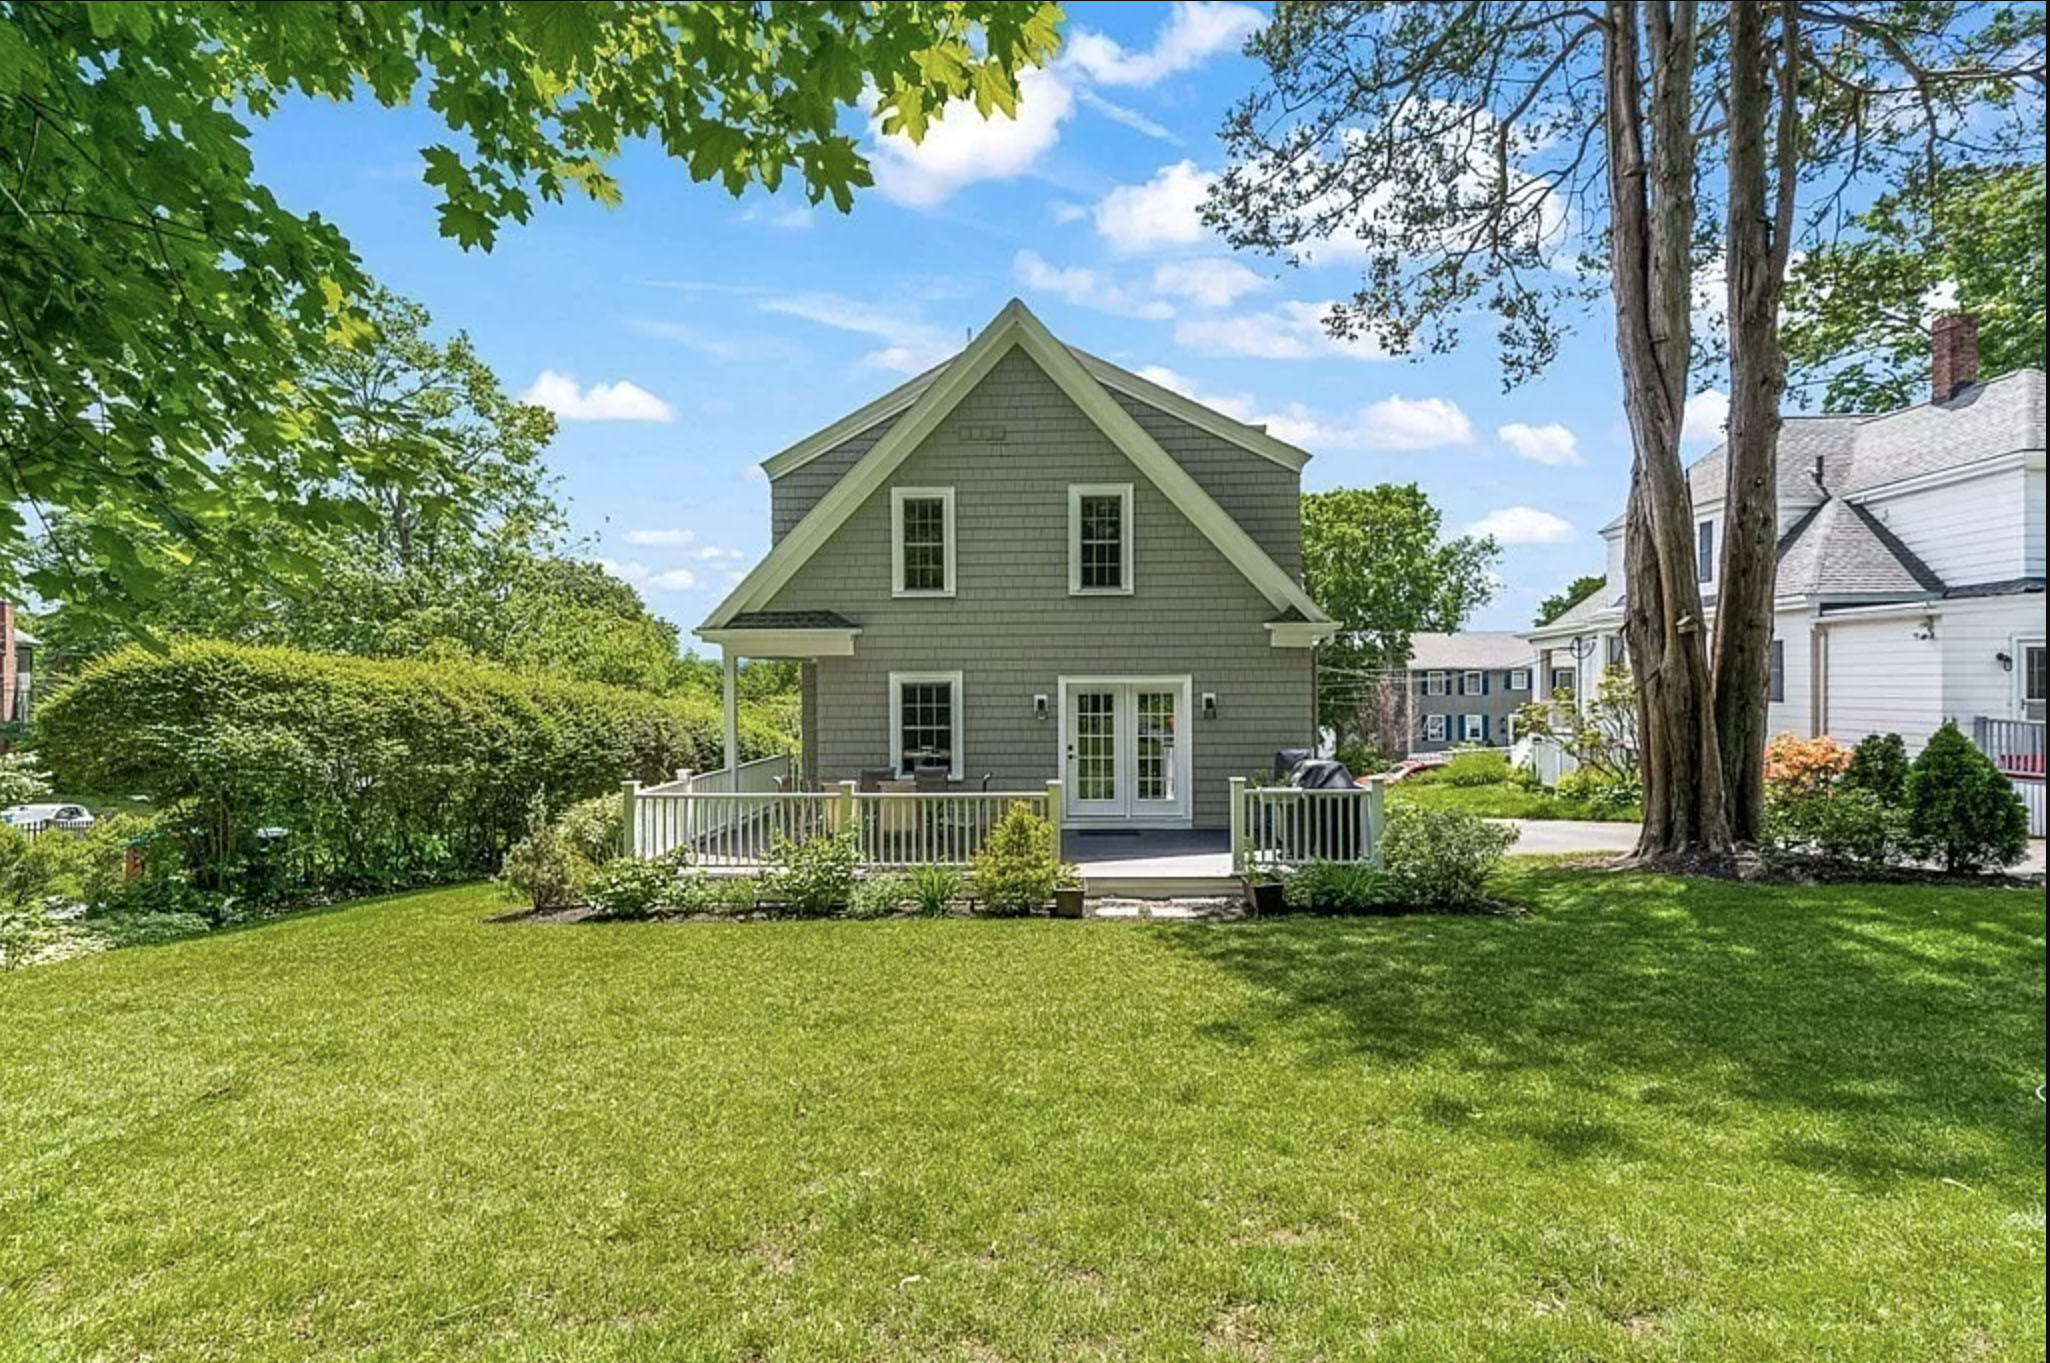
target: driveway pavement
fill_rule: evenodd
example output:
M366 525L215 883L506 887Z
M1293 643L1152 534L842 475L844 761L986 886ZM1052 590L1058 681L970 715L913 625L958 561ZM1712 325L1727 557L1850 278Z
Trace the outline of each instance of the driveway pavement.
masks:
M1518 830L1518 840L1513 850L1521 854L1626 853L1634 849L1640 826L1633 823L1609 822L1514 820L1509 822ZM2043 873L2046 866L2045 840L2032 838L2026 859L2013 869L2019 873Z

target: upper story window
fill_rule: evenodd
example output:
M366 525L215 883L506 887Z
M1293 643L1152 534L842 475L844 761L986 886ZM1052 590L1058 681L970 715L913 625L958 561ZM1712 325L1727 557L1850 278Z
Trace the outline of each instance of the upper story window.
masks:
M1576 673L1574 669L1563 667L1552 668L1551 681L1553 693L1564 693L1570 697L1576 690Z
M1531 686L1531 672L1527 669L1513 669L1509 671L1507 681L1508 689L1512 691L1528 691Z
M1785 649L1784 640L1775 638L1770 642L1768 662L1768 701L1774 703L1782 703L1786 700L1785 677Z
M1133 581L1132 527L1132 488L1131 484L1069 486L1069 585L1071 594L1130 594Z
M1461 695L1481 695L1486 694L1486 687L1484 673L1476 669L1463 672L1461 682Z
M1621 632L1608 636L1606 644L1606 659L1608 667L1623 667L1627 660L1627 642Z
M1697 563L1698 581L1705 584L1714 581L1716 563L1715 540L1715 523L1712 519L1697 523Z
M892 488L893 594L902 597L930 596L947 597L954 595L955 565L955 501L953 488Z
M1424 680L1424 694L1428 696L1441 697L1449 694L1449 680L1447 672L1436 670L1426 672Z

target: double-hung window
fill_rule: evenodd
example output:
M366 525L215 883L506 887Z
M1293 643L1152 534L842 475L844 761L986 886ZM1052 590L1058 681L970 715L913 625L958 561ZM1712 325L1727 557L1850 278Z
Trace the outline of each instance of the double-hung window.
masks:
M892 489L893 595L900 597L950 597L954 595L955 535L954 488L897 487Z
M890 763L898 772L909 773L921 767L946 767L954 780L962 777L962 673L956 672L890 673Z
M1441 741L1445 739L1447 718L1444 714L1434 713L1425 716L1424 735L1427 740L1434 741Z
M1483 671L1475 670L1469 670L1462 673L1461 688L1461 695L1478 695L1485 694L1485 683Z
M1705 520L1697 524L1697 567L1698 581L1703 584L1713 583L1715 576L1716 561L1715 542L1715 521Z
M1133 591L1133 497L1131 484L1090 484L1069 486L1069 587L1072 595L1129 594Z
M1768 671L1768 700L1772 703L1782 703L1786 700L1785 675L1785 640L1773 639L1769 646Z
M1441 697L1449 694L1449 677L1445 671L1433 670L1425 673L1424 695L1435 697Z
M1529 691L1531 687L1531 673L1529 669L1513 669L1509 672L1507 681L1508 689L1512 691Z
M1486 723L1484 714L1469 713L1461 715L1461 738L1463 742L1476 743L1484 742L1486 737Z

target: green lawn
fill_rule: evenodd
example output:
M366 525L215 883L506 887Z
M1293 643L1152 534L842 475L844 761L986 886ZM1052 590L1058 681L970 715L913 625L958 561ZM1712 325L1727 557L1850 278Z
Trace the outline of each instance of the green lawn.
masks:
M1577 800L1563 799L1543 790L1533 790L1509 781L1479 786L1455 786L1439 781L1412 779L1389 786L1388 799L1429 810L1456 809L1488 818L1546 820L1573 820L1637 822L1642 813L1634 808L1625 810L1601 809Z
M1183 925L1035 920L550 927L483 924L501 902L474 888L368 902L227 934L30 969L0 979L0 1357L28 1359L630 1359L1869 1360L2042 1359L2044 1352L2044 898L2020 891L1744 889L1523 867L1503 882L1531 916Z

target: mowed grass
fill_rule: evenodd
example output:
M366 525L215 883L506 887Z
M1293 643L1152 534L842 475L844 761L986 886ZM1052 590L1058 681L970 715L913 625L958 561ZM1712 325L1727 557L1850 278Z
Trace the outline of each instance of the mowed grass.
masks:
M1584 801L1559 797L1545 790L1530 789L1509 781L1479 786L1456 786L1442 782L1419 781L1413 778L1389 787L1388 800L1428 810L1458 810L1488 818L1537 820L1576 820L1606 822L1638 822L1642 812L1634 807L1620 810L1593 806Z
M214 937L27 970L0 981L0 1357L28 1359L1465 1360L2040 1359L2044 1352L2044 899L2039 892L1755 888L1582 874L1525 864L1504 878L1529 917L1279 921L1230 925L966 921L547 927L484 924L502 902L475 888L368 902Z

